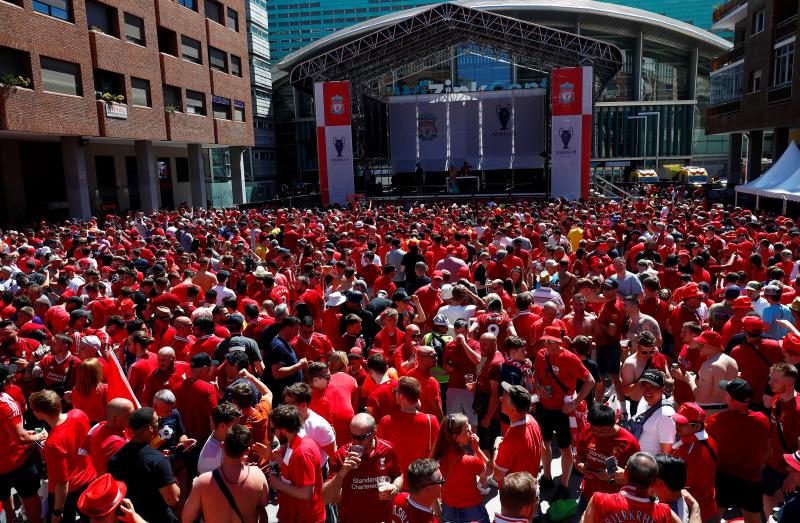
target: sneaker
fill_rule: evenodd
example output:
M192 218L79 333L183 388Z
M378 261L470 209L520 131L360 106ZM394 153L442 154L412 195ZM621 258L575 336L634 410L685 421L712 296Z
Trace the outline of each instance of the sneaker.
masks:
M541 489L550 489L556 486L552 479L545 476L542 476L539 481L539 485Z

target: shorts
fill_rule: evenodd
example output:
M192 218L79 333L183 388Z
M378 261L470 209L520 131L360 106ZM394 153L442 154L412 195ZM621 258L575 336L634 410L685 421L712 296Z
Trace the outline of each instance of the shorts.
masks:
M785 480L788 474L784 474L778 471L769 465L766 465L763 469L761 475L761 485L762 493L767 496L773 496L782 489Z
M11 488L16 490L21 499L26 499L37 495L40 485L40 475L35 458L29 457L23 465L7 473L0 475L0 500L5 500L11 497Z
M761 492L759 481L748 481L717 471L715 484L717 505L721 508L730 508L734 507L748 512L759 513L763 510L763 498Z
M548 443L552 440L553 433L555 432L557 445L559 449L565 449L571 446L571 431L569 423L569 416L560 410L551 410L542 407L538 404L534 416L540 427L542 435L544 441Z
M613 344L600 346L597 349L597 363L600 376L604 378L609 376L610 374L619 375L621 361L620 363L621 351L619 340Z

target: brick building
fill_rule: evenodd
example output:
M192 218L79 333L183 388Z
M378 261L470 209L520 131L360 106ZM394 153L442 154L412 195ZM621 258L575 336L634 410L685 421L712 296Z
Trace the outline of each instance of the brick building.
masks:
M237 204L245 200L242 152L253 143L252 108L244 0L0 0L0 172L3 190L1 218L15 220L43 216L85 217L102 211L131 209L144 211L187 204L195 206Z

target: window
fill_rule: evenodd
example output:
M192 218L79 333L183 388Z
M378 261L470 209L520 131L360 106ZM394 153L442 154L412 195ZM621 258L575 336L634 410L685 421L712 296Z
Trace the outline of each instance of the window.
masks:
M157 27L157 33L159 52L178 57L177 35L174 31L161 27Z
M227 54L223 51L214 47L210 46L208 47L209 59L209 64L210 68L221 71L226 73L228 72L227 61Z
M144 23L143 19L129 13L124 13L125 35L127 41L141 46L145 46L145 38Z
M120 74L106 70L96 69L93 72L95 86L95 90L98 97L102 97L103 93L108 93L112 95L125 95L125 90L124 77Z
M42 86L43 90L55 93L78 96L82 96L81 78L79 65L72 63L41 56L40 59L41 68Z
M71 0L33 0L33 7L34 11L67 21L71 21Z
M234 31L239 32L239 24L238 13L234 10L230 8L227 8L227 15L226 24L228 28Z
M231 120L231 101L226 98L214 96L212 102L212 108L213 118L220 119Z
M116 22L117 18L115 9L104 4L90 0L86 0L86 10L88 27L89 29L113 36L118 36L118 32L116 28Z
M242 76L241 67L241 58L235 55L231 55L231 74L240 77Z
M223 24L223 18L224 8L217 2L213 0L205 0L204 7L205 5L205 16L209 19L218 23Z
M186 112L190 114L206 115L205 94L201 92L194 91L186 89Z
M753 34L759 33L763 31L765 27L765 19L766 17L765 12L763 9L754 14L753 19Z
M199 64L202 64L201 53L201 46L200 42L185 35L181 35L181 57L185 60Z
M181 91L178 87L167 85L162 85L163 95L163 101L165 110L168 110L180 112L182 110L181 97Z
M197 7L196 0L178 0L178 4L188 8L192 10L197 11Z
M31 82L30 61L29 54L15 49L4 47L0 47L0 77L7 75L15 77L22 77L29 85L20 84L18 87L26 87L31 88Z
M750 88L750 92L758 92L761 88L762 70L750 71L750 79L749 84Z
M148 80L131 77L131 85L133 104L139 106L148 107L152 107L150 92L150 83Z
M175 157L176 174L177 182L190 182L190 178L188 158L186 157Z
M773 85L779 86L791 83L793 76L793 67L795 44L794 40L787 43L776 44L775 49L774 80Z
M234 121L243 122L245 121L245 113L244 102L238 101L234 101L234 105L233 118Z

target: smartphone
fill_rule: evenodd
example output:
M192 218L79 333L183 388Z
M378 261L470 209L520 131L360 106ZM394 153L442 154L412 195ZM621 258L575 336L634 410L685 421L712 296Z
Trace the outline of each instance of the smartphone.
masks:
M604 462L606 469L607 474L612 477L616 474L617 470L617 462L616 458L612 456L612 457L607 458Z

